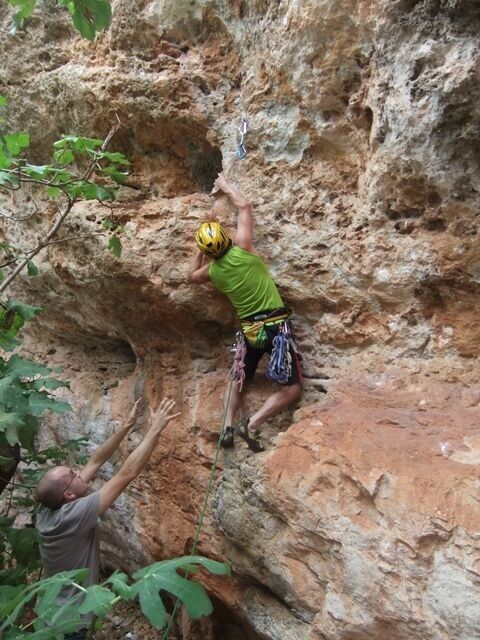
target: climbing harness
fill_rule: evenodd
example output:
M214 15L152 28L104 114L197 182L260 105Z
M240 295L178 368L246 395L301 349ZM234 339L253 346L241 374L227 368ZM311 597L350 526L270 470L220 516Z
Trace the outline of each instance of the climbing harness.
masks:
M251 345L256 348L263 348L265 345L268 339L266 328L277 325L281 322L283 322L288 319L290 315L289 311L275 310L272 312L261 313L249 319L245 319L241 321L242 330L245 337Z
M245 377L245 370L244 372L246 350L245 339L242 331L238 331L236 334L236 342L232 349L234 353L234 357L232 366L229 372L229 378L232 382L235 381L238 385L240 391L242 390Z
M266 378L286 385L292 374L292 351L301 360L289 320L290 310L279 309L272 312L265 312L252 317L251 320L242 320L242 331L236 332L236 340L232 350L234 354L233 363L229 372L229 379L237 383L241 392L245 378L245 359L247 352L246 340L253 347L258 349L264 348L268 340L268 328L273 327L278 328L278 332L272 342L273 346L267 369Z
M248 130L248 121L244 116L241 121L241 125L237 129L239 136L237 136L237 147L236 154L238 159L241 160L246 157L247 151L244 142L245 136Z
M278 333L273 340L273 347L267 369L266 377L271 380L284 384L287 382L292 373L292 357L289 348L290 344L293 340L288 322L284 322L279 328Z
M212 464L206 492L204 500L191 549L190 555L195 555L196 548L198 543L211 491L216 470L218 457L223 436L225 429L226 415L230 400L233 382L230 380L225 406L220 433L217 442L216 450ZM180 606L180 600L177 598L171 617L161 640L167 640L175 619L177 613ZM184 577L187 578L191 571L186 571Z

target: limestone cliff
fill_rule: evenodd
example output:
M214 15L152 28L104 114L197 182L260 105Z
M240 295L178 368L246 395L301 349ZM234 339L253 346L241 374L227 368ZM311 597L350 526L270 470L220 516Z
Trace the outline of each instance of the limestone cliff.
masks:
M183 415L167 432L149 468L106 519L105 562L126 567L189 551L215 446L236 319L224 299L209 286L191 287L185 280L195 226L213 209L232 228L236 217L225 201L207 195L221 167L255 204L257 249L267 260L284 297L294 309L298 341L304 356L305 392L300 408L267 426L268 452L251 457L241 444L222 458L222 469L198 551L232 563L233 580L206 580L220 613L200 630L185 623L184 637L352 640L468 640L480 637L479 386L478 382L480 271L478 228L480 177L480 6L477 0L233 0L113 0L114 24L91 45L76 35L63 11L50 0L42 1L25 32L10 32L10 10L0 7L1 84L10 101L9 125L31 131L36 160L43 161L45 150L62 133L105 135L116 112L123 124L113 144L133 161L131 174L113 206L113 216L126 226L121 261L106 253L101 235L52 245L43 257L38 278L18 281L15 294L46 308L30 335L30 351L64 366L76 412L50 425L45 438L90 432L92 447L111 431L141 385L152 406L165 394L175 397ZM78 203L62 234L84 236L98 230L99 204ZM20 227L3 221L5 236L29 243L38 228L31 219ZM236 161L236 130L242 117L248 117L247 157ZM32 210L35 196L1 195L5 210ZM255 407L271 388L260 377L248 403Z

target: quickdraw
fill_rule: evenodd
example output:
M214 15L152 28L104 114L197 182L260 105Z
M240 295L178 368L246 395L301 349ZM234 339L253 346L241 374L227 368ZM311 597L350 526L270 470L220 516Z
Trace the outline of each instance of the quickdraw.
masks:
M237 129L239 135L237 139L238 144L236 152L237 158L240 160L246 157L247 151L244 143L244 139L248 129L248 121L246 118L242 118L241 125Z
M245 370L244 372L246 350L245 339L242 331L238 331L236 334L236 342L232 350L234 353L234 357L232 366L229 372L229 379L237 383L240 391L242 390L245 377Z
M268 364L266 376L270 380L285 384L288 380L292 373L292 357L288 347L293 340L288 321L284 323L279 327L279 331L273 340L273 347Z

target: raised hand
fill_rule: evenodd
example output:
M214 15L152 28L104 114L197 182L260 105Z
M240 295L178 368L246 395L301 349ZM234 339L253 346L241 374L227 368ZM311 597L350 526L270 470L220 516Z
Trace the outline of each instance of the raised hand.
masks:
M170 421L170 420L180 415L180 412L174 413L175 401L167 398L163 398L158 407L151 417L151 429L160 434Z
M223 173L222 171L218 176L214 183L214 187L212 191L212 195L220 191L227 192L229 191L230 187L230 186L225 177Z
M141 398L137 399L132 408L129 417L127 421L127 425L129 429L135 426L138 419L143 412L143 397L139 397Z

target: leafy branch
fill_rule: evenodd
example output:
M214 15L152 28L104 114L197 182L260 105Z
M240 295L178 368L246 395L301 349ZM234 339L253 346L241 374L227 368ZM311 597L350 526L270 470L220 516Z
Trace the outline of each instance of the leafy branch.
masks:
M60 573L27 586L0 586L0 618L3 622L0 627L0 632L8 629L18 639L47 639L46 632L50 633L49 638L64 637L60 634L70 633L82 626L82 616L93 613L102 620L121 599L131 601L138 598L142 612L156 629L162 629L170 618L160 593L165 592L179 598L191 618L198 618L210 614L214 608L203 586L198 582L187 579L178 571L195 573L202 567L214 575L230 575L229 565L198 556L186 556L153 564L135 573L131 583L126 573L116 572L101 584L84 587L79 584L87 579L88 569L82 569ZM34 606L35 618L25 625L17 624L23 610L35 597L36 601ZM57 599L65 586L74 586L78 592L62 605L58 606ZM34 633L27 633L33 625Z
M61 5L67 9L71 16L73 24L83 37L93 41L97 33L106 29L110 26L112 18L111 6L108 0L57 0L57 4ZM37 0L8 0L10 5L17 9L13 17L14 22L17 28L23 29L36 6Z
M23 156L31 141L28 133L0 134L0 188L16 191L26 184L35 184L45 188L49 197L54 198L63 197L65 201L61 207L54 222L44 238L37 243L35 247L26 251L18 251L4 243L0 243L0 247L6 252L6 257L1 267L15 266L0 284L0 293L4 292L18 275L27 267L28 274L34 276L38 271L33 262L36 255L51 243L75 204L80 199L104 201L113 199L116 186L123 183L127 175L125 169L130 163L122 153L106 151L108 144L120 126L120 120L116 115L116 121L104 140L70 135L65 135L53 145L54 149L53 157L56 164L34 165L27 162ZM111 232L108 248L118 258L121 254L121 243L119 237L122 228L110 220L103 228ZM82 173L78 174L70 170L73 164L77 165L86 159L87 164ZM16 222L31 216L19 216L12 221ZM12 220L11 216L1 215L8 220ZM0 101L0 106L4 105L6 101ZM98 182L98 176L103 182Z

